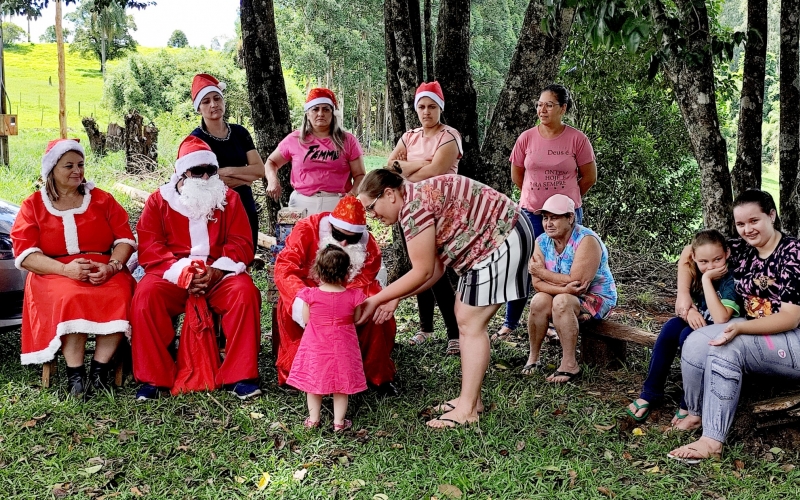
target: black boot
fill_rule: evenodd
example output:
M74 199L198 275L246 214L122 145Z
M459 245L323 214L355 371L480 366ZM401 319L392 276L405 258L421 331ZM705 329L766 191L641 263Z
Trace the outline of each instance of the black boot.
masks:
M85 392L86 386L85 381L86 373L85 366L83 365L77 367L71 367L67 366L66 371L67 371L68 391L70 395L75 396L81 395Z
M110 363L99 363L94 357L91 361L89 374L87 392L92 393L96 391L110 390L110 386L108 380L110 368Z

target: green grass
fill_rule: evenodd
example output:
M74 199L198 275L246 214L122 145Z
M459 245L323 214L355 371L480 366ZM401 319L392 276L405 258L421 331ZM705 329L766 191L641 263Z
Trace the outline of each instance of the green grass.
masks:
M269 342L262 345L261 372L266 395L246 403L222 393L189 395L142 404L133 401L134 387L84 403L66 397L62 359L60 376L50 390L38 387L39 367L20 367L18 332L0 335L0 487L4 498L47 498L56 486L80 497L120 493L120 498L134 498L134 488L152 498L339 498L374 499L379 493L393 499L448 497L438 492L441 485L455 485L467 499L606 498L599 490L605 487L619 498L644 499L690 498L767 499L796 498L800 491L800 474L787 465L798 460L796 452L781 452L773 461L748 455L738 445L727 449L723 461L692 468L667 460L666 451L689 440L688 436L664 435L657 424L642 425L643 435L637 436L617 417L641 378L630 379L627 373L589 370L581 383L557 388L545 383L541 374L528 378L518 374L527 346L506 344L495 349L482 394L489 408L479 425L445 432L428 430L420 411L458 393L459 359L444 356L444 336L419 348L406 347L404 340L415 330L414 311L406 302L398 313L403 330L395 357L404 393L399 398L383 398L369 392L352 398L348 414L355 422L354 432L335 436L330 430L330 401L325 401L324 430L303 429L305 397L276 387ZM548 345L544 361L555 364L559 350ZM271 481L262 492L256 484L265 472ZM303 480L294 479L295 472L307 469ZM661 416L662 424L669 420L669 407ZM607 384L617 379L629 381L612 387ZM632 369L645 368L641 359ZM743 460L743 470L733 460Z

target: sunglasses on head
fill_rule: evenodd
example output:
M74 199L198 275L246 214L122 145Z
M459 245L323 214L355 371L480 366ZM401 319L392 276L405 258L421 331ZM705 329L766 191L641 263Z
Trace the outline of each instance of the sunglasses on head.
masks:
M343 241L351 245L359 243L362 237L362 233L356 233L351 235L344 233L332 225L331 235L335 241L339 242Z
M213 165L204 165L202 166L197 166L189 168L186 172L188 176L195 178L200 178L207 174L209 177L214 175L218 172L218 167Z

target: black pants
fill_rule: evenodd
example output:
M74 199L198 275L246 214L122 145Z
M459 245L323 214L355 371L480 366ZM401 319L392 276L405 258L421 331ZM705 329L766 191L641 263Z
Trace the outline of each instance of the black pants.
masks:
M459 339L459 330L454 311L455 301L455 291L446 272L431 288L417 295L420 323L420 330L424 332L434 332L434 304L438 305L447 330L447 336L449 340Z
M258 238L259 222L256 205L253 195L251 187L247 185L243 185L235 188L234 189L239 195L247 215L251 230L253 241L254 251L257 252L258 246Z

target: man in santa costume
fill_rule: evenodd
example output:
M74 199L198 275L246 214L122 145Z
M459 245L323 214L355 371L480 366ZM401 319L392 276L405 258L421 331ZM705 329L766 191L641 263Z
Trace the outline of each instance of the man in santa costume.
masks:
M226 355L215 381L241 399L259 395L257 358L260 344L260 293L246 272L246 263L252 262L254 255L252 237L247 215L236 192L227 188L217 174L218 166L216 157L207 144L197 137L189 136L181 143L172 179L149 197L137 225L139 244L139 261L146 273L138 285L131 306L133 371L135 378L143 384L136 394L137 400L156 399L162 389L171 388L176 377L176 364L168 349L175 336L173 318L184 312L189 294L205 297L211 310L220 316L222 331L226 338ZM193 260L203 260L208 266L207 272L194 277L187 290L178 286L178 278Z
M274 272L274 277L279 293L277 308L278 334L273 338L279 386L285 384L304 331L302 316L303 302L295 296L303 287L319 287L319 282L310 275L318 250L329 244L334 244L344 249L350 257L351 269L347 288L360 288L367 297L374 295L382 289L376 278L381 266L381 252L373 236L367 231L365 210L357 198L348 195L342 198L333 211L312 215L298 222L287 239L285 247L277 256ZM398 392L393 383L396 371L391 355L395 340L396 328L395 319L391 319L379 325L371 321L357 328L367 382L381 392L394 395Z

